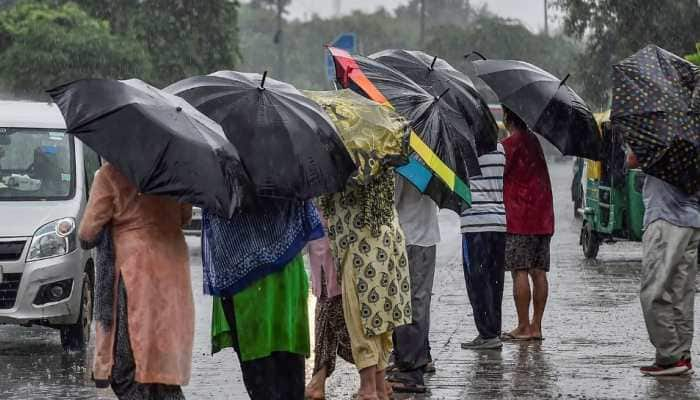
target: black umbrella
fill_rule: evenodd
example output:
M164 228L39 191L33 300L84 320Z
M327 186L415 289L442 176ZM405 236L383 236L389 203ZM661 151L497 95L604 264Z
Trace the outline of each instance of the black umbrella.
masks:
M477 156L474 134L461 113L442 100L446 91L437 96L431 94L400 72L384 64L366 57L351 55L339 49L330 48L336 67L336 75L341 86L352 89L376 102L388 104L402 116L408 120L417 135L436 157L427 159L421 154L421 159L440 176L440 180L447 185L437 186L439 180L431 179L425 185L404 175L420 190L426 193L442 208L447 208L459 212L468 206L469 199L468 190L465 183L469 177L481 174ZM410 148L420 154L420 148L412 139Z
M240 152L242 160L258 196L293 199L308 199L326 193L342 191L356 167L345 147L334 125L318 104L309 99L289 84L271 79L266 79L266 75L223 71L207 76L191 77L169 86L165 91L182 97L203 113L222 125L226 135Z
M680 57L651 44L613 67L613 94L611 118L614 127L621 130L625 138L637 157L643 169L648 173L665 180L692 194L700 189L700 68Z
M498 126L487 105L469 77L454 68L445 60L432 56L420 51L414 51L391 49L372 54L369 58L374 59L395 69L404 74L434 96L444 93L443 100L455 109L461 112L474 133L478 151L481 153L495 150L498 137Z
M204 207L224 216L230 216L240 204L243 196L242 190L247 180L236 149L227 140L220 126L199 112L179 97L167 94L139 80L122 81L102 79L85 79L66 84L47 91L60 109L66 121L68 132L73 134L121 171L142 193L171 196L181 201Z
M588 106L566 83L568 76L562 80L539 68L526 62L510 60L481 60L474 62L477 74L495 93L501 102L518 116L535 132L543 136L564 154L597 160L601 159L602 140L593 114Z

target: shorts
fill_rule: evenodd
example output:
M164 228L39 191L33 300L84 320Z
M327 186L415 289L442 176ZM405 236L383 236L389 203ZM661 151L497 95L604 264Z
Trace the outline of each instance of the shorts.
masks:
M534 269L541 270L548 272L550 268L550 244L551 236L547 235L532 235L506 234L505 257L505 263L504 267L506 271L523 270L530 270Z

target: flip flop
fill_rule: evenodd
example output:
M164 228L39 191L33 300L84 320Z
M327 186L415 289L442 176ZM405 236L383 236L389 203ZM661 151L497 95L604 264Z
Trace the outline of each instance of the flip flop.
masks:
M545 339L544 337L540 336L534 336L530 338L530 340L537 341L544 341Z
M427 392L427 386L423 385L393 381L386 381L391 386L394 393L411 393L422 394Z
M528 341L533 340L533 337L521 337L515 336L510 333L505 333L501 335L501 341L508 342L524 341Z

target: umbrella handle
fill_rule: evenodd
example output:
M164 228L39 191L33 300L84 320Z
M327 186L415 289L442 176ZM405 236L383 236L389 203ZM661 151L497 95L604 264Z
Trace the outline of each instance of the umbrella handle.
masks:
M483 55L477 51L472 51L464 56L465 58L469 58L471 55L475 55L479 56L482 60L487 60L487 58Z
M561 81L560 86L566 85L565 84L568 79L569 79L570 75L571 74L567 74L563 80Z

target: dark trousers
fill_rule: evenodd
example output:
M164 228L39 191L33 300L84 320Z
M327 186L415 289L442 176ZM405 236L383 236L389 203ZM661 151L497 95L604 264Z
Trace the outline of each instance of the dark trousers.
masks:
M303 400L305 385L305 360L303 355L286 352L274 352L268 356L253 360L240 362L244 384L251 400ZM237 341L235 313L232 298L222 298L222 304L227 321L230 327L235 350L240 358L239 347Z
M463 266L468 296L472 307L476 327L481 337L487 339L499 337L501 333L501 311L503 295L504 281L505 234L500 232L463 233Z
M150 383L140 383L135 380L135 362L131 346L128 325L127 298L126 289L121 275L118 284L118 302L117 307L115 340L114 347L114 363L112 371L111 387L118 399L123 400L185 400L184 394L179 386Z
M396 381L419 384L423 384L423 371L430 359L429 335L430 317L430 309L436 258L436 246L425 247L409 245L407 249L411 285L412 323L407 325L397 327L393 335L395 363L399 370L393 377Z

